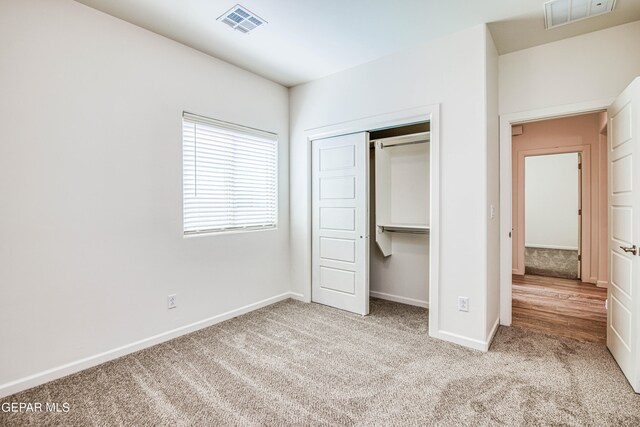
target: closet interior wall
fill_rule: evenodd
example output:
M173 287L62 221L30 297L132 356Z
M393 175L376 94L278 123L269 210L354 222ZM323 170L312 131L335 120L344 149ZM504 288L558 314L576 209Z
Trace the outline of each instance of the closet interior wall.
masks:
M429 234L421 234L398 232L390 233L392 250L392 254L385 257L376 241L376 228L381 218L376 219L376 183L376 149L370 149L370 296L428 308L429 286ZM393 223L410 224L429 224L430 180L429 142L384 148L389 152L389 168L385 185L389 186L389 215ZM424 123L370 133L370 141L429 131L429 123Z

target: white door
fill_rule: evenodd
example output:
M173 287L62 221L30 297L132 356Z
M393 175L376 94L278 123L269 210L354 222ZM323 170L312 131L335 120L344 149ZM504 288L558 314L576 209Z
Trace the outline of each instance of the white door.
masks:
M369 314L369 246L368 242L369 168L369 134L365 132L312 141L312 301L363 315Z
M621 94L609 109L609 123L608 127L609 143L608 161L609 173L609 231L610 282L608 296L607 346L636 392L640 392L640 260L638 249L640 242L640 78L639 77Z

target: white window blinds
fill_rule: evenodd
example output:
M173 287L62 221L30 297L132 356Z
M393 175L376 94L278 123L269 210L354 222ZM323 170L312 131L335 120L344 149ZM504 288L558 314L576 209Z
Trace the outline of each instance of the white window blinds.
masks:
M227 123L190 114L185 112L183 116L183 192L184 234L191 234L235 230L248 230L272 228L277 227L277 135L270 133Z

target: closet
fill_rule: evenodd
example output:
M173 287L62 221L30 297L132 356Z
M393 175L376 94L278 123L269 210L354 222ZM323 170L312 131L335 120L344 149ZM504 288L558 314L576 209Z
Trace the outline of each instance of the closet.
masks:
M428 307L431 217L431 134L429 121L410 125L347 134L312 140L311 154L312 180L312 240L311 244L312 264L311 301L364 315L369 314L369 298L374 297L424 307Z
M430 140L429 123L420 124L378 131L370 132L370 275L370 296L423 307L428 307L429 257L430 206Z

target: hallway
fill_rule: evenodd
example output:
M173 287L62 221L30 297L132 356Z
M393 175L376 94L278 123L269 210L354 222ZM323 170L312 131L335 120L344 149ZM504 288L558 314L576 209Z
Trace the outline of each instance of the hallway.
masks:
M571 338L578 340L606 344L606 326L607 314L604 306L608 291L604 288L599 288L592 284L574 280L528 275L513 275L512 297L513 301L513 313L512 326L534 330L549 334Z

